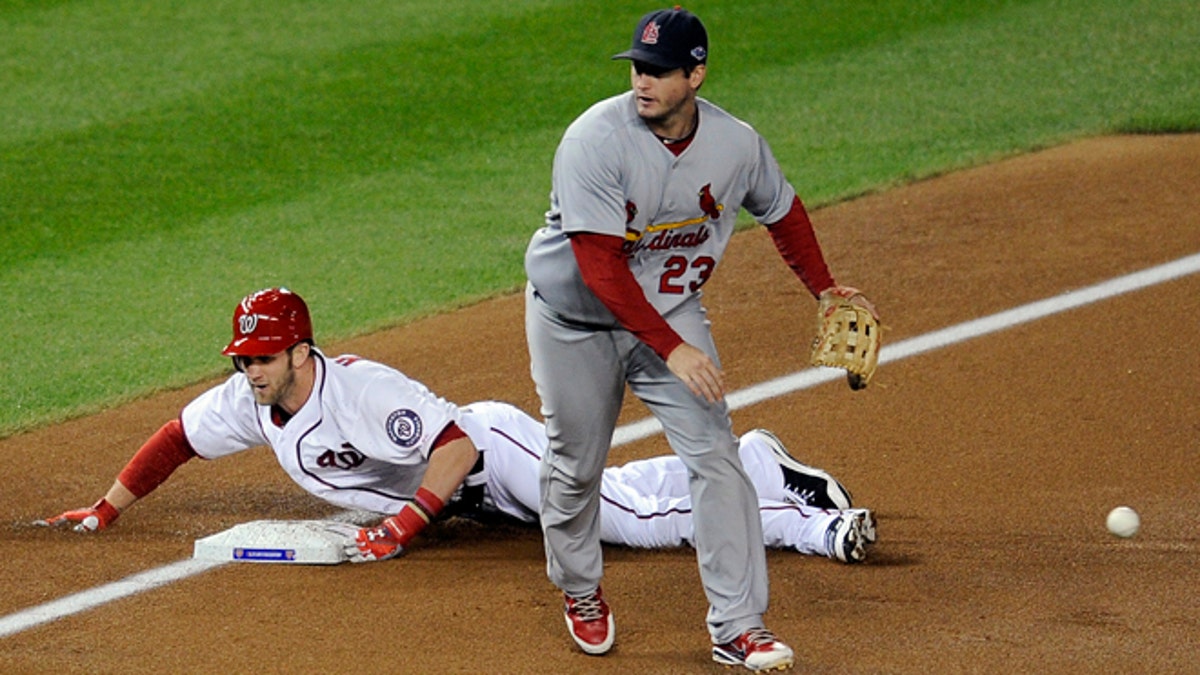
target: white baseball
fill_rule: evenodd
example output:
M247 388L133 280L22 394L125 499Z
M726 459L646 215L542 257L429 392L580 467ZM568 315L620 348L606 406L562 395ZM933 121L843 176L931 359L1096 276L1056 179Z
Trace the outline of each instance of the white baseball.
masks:
M1127 538L1134 536L1138 532L1140 525L1140 518L1138 513L1133 509L1127 506L1118 506L1110 511L1107 517L1106 522L1107 527L1110 532L1118 537Z

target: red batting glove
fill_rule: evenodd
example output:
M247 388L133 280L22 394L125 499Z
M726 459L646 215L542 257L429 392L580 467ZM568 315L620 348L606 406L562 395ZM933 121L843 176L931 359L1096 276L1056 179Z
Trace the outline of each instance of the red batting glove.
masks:
M420 487L412 501L405 505L397 515L387 518L378 526L360 529L357 534L354 546L346 546L345 551L350 561L355 563L384 560L397 556L414 536L419 532L440 512L444 505L441 499L427 488Z
M57 526L69 523L75 523L73 530L77 532L88 533L105 529L119 517L120 512L106 500L102 498L90 508L71 510L48 519L35 521L35 525L48 526Z
M355 540L356 550L351 552L350 558L352 562L365 562L385 560L398 556L403 552L404 543L408 539L397 521L397 515L384 520L379 526L359 529Z

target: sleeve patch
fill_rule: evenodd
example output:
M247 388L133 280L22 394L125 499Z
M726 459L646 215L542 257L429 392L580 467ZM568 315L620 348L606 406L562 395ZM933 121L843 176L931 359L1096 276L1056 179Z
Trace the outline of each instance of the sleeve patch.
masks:
M387 419L387 432L390 440L396 445L407 448L416 445L422 436L423 424L419 414L409 409L399 409L392 412Z

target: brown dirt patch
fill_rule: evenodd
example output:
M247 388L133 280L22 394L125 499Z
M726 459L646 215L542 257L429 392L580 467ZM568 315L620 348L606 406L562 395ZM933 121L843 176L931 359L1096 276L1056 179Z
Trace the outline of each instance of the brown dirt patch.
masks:
M1200 529L1200 360L1191 338L1200 309L1200 276L1191 276L881 367L873 387L859 394L833 383L735 412L738 430L762 425L778 431L804 457L835 472L880 519L881 540L868 564L857 568L779 551L771 552L772 628L796 647L800 672L1180 672L1194 670ZM0 672L485 672L711 672L703 623L705 606L691 549L645 552L607 548L606 587L618 619L618 646L605 658L582 656L568 642L536 531L452 522L423 538L404 558L386 564L308 568L232 565L0 640ZM1200 251L1200 136L1095 138L819 210L813 217L837 278L865 289L879 302L891 343ZM94 501L141 442L208 383L0 442L7 481L0 507L1 616L191 555L193 539L252 519L319 517L330 510L292 485L264 450L213 463L192 462L108 532L92 538L28 528L27 520ZM462 311L328 347L332 353L353 352L395 365L454 401L501 398L537 412L522 335L520 297L508 296ZM731 385L738 388L801 369L813 305L777 258L761 228L737 235L708 300ZM1104 530L1105 512L1123 502L1141 511L1144 529L1132 540L1117 540ZM668 451L661 437L614 449L612 462ZM630 403L625 420L645 416L640 404Z

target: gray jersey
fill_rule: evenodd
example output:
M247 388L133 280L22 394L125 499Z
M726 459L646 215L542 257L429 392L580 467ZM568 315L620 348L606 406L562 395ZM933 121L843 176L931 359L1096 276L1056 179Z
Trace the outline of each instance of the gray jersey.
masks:
M766 143L753 128L704 99L698 99L699 125L690 146L676 158L638 117L632 91L596 103L568 128L555 154L551 203L544 226L533 236L524 259L528 279L539 295L560 314L580 322L616 326L616 319L584 285L566 234L587 231L623 237L629 264L645 295L660 314L667 315L700 289L722 258L741 207L761 222L772 223L785 217L795 196Z
M702 303L701 288L715 270L732 235L739 210L745 208L762 223L781 221L792 207L795 192L783 176L765 141L749 126L706 101L697 98L698 126L689 146L676 157L638 115L632 91L603 101L586 111L567 129L555 155L550 211L527 248L526 330L533 376L542 404L549 444L539 472L540 504L549 579L570 596L580 597L595 590L602 575L600 496L597 487L626 386L657 416L672 448L687 470L700 575L711 603L708 622L714 643L725 643L760 623L768 601L767 572L755 488L741 464L725 401L709 404L698 398L650 347L620 327L615 317L584 284L568 236L585 232L621 237L630 269L647 299L684 341L720 363Z

